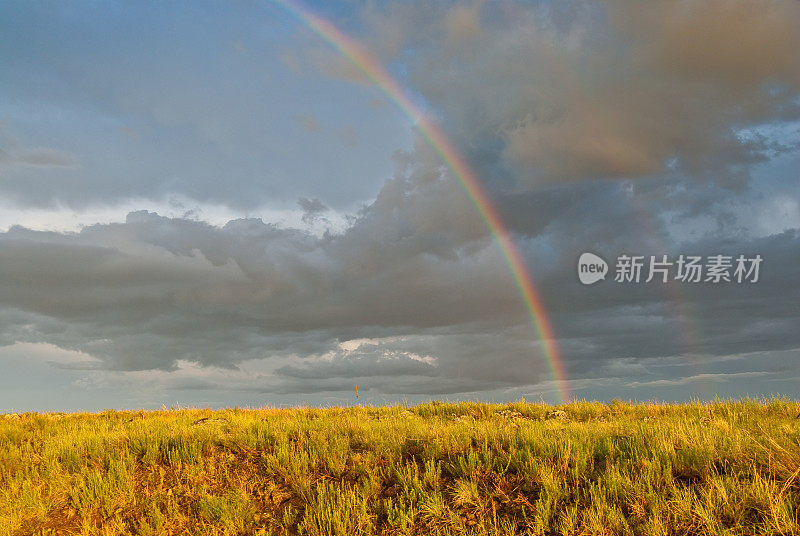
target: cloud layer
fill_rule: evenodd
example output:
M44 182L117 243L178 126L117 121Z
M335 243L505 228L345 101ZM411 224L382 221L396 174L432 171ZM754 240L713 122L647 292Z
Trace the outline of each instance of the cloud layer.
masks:
M23 100L25 77L15 78L15 107L4 108L23 142L6 134L0 154L0 196L17 207L80 206L88 200L110 204L139 199L147 210L131 211L123 222L88 225L76 232L45 232L14 225L0 235L0 354L20 363L22 354L49 356L63 374L77 374L81 389L128 389L148 386L173 392L240 393L314 400L359 388L376 396L556 396L546 357L504 261L482 219L434 151L384 107L369 106L375 124L325 107L349 94L362 105L376 92L314 35L299 32L271 47L272 59L253 58L254 44L237 35L209 35L213 43L228 43L213 64L228 75L203 86L204 58L175 50L154 64L120 45L132 58L129 71L95 72L79 51L96 50L97 35L62 51L66 64L87 69L86 82L63 75L63 95L37 89L31 102ZM799 185L800 3L736 1L666 2L645 7L636 2L476 3L403 2L368 6L334 20L366 42L450 135L485 186L538 284L576 395L591 397L630 395L689 396L699 383L718 393L740 393L752 382L792 390L783 381L800 376L797 359L800 247ZM613 261L618 255L756 255L765 258L758 284L579 284L575 263L584 250ZM249 216L215 226L188 210L183 218L159 215L146 205L167 196L252 210L270 201L301 209L295 227ZM62 106L68 118L78 109L91 110L126 143L106 142L106 129L87 139L66 137L59 126L43 125L20 104ZM233 83L241 73L270 72L275 108L263 103L264 86ZM156 50L171 44L168 34L154 28ZM402 136L382 138L389 116ZM39 13L33 18L61 28L65 21ZM313 92L315 108L294 97L303 91ZM33 63L30 73L52 73L53 66ZM366 202L347 189L365 183ZM198 39L193 29L181 29L186 44ZM381 165L350 165L360 155ZM50 38L37 33L35 41L46 50ZM323 231L335 217L347 224ZM32 53L23 47L15 66Z
M517 166L517 178L524 184L602 178L636 178L677 172L740 187L749 167L783 147L761 137L747 138L736 135L739 130L768 122L797 120L800 110L796 99L800 88L800 38L795 30L800 22L800 7L792 0L769 2L738 0L707 2L668 1L655 6L623 1L539 3L527 10L513 3L442 7L438 16L431 15L431 5L396 5L366 17L375 32L374 41L399 40L398 57L409 64L411 80L444 115L445 122L473 152L485 151L492 141L508 162ZM397 27L384 37L390 19ZM411 57L405 53L407 47L419 52Z

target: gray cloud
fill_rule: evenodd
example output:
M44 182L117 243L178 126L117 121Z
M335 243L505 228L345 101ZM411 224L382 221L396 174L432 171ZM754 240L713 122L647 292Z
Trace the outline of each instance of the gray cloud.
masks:
M101 361L86 364L87 369L136 370L176 370L179 360L232 369L252 360L266 360L272 375L257 388L265 392L294 393L349 390L354 377L366 388L387 394L460 393L534 385L548 379L543 350L532 331L506 269L490 242L480 237L444 256L439 243L432 247L429 227L402 226L403 205L378 198L343 235L319 237L250 220L235 220L220 228L197 221L165 218L148 212L132 213L124 224L95 225L75 234L43 233L14 227L0 237L0 310L3 316L1 341L45 342L85 353ZM572 379L613 375L616 360L651 360L679 355L723 355L748 351L778 351L800 347L795 327L800 236L796 230L762 238L722 237L680 245L680 252L695 254L731 253L760 254L765 258L761 282L754 285L697 285L683 288L687 295L677 298L659 284L622 285L608 281L593 287L582 287L574 275L577 244L564 239L572 232L572 216L566 214L560 225L549 224L547 237L564 247L549 254L545 244L522 245L532 264ZM638 229L596 214L584 216L601 235L603 225L621 232L617 248L613 241L594 249L609 260L632 247L640 254L655 254L647 240L637 239ZM637 371L647 381L658 381L650 365ZM362 338L375 340L349 349L342 342ZM400 197L420 194L406 184ZM395 180L405 184L409 177L401 174ZM393 226L381 224L392 215Z
M416 55L397 53L407 65L413 83L444 115L448 131L469 146L485 147L493 139L508 165L517 166L517 181L526 186L558 181L604 178L634 178L678 172L739 188L747 178L748 165L766 160L768 150L761 141L736 135L741 129L775 121L790 121L798 119L797 99L800 94L800 38L795 30L800 24L800 7L792 0L764 3L752 0L728 2L663 2L654 7L626 1L545 3L526 8L511 3L490 11L489 6L426 8L393 5L379 13L371 9L365 19L373 25L376 43L387 20L402 30L403 44L395 48L417 50ZM441 20L453 31L441 31ZM455 35L470 35L470 39L455 39Z
M310 199L306 197L300 197L298 200L298 204L304 213L301 219L306 223L311 223L320 217L320 215L328 210L328 207L318 199Z

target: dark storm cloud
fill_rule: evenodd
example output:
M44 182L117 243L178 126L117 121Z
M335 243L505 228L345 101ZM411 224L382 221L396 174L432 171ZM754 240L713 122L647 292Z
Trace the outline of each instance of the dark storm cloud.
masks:
M269 381L257 389L285 393L348 390L352 384L336 378L361 378L360 384L383 393L458 393L533 385L548 378L543 352L528 323L511 281L493 248L484 239L449 256L433 255L426 232L411 226L376 224L391 214L397 219L397 205L374 202L346 234L319 238L299 231L279 229L256 220L235 220L221 228L195 221L163 218L151 213L132 213L125 224L95 225L77 234L42 233L14 227L0 238L0 295L3 341L46 342L100 359L84 366L119 370L176 369L178 360L229 368L252 359L271 359L275 368ZM667 358L686 353L709 356L754 351L791 349L800 346L796 328L798 289L796 267L800 261L800 237L796 231L756 239L738 238L708 239L681 245L681 252L696 254L761 254L765 259L760 283L684 286L685 296L675 299L662 284L621 285L610 281L584 288L575 277L576 254L557 225L551 225L551 240L566 247L550 255L547 263L532 262L572 378L606 375L615 360ZM622 241L642 254L658 254L646 240L637 240L638 230L606 222L622 233ZM524 246L531 259L548 259L540 244ZM611 244L595 250L609 260L623 251ZM375 339L350 349L343 341L365 337Z
M738 0L706 2L665 1L654 5L623 1L538 3L528 9L513 3L477 4L473 7L402 3L369 10L364 20L374 29L377 44L391 19L397 54L407 65L412 84L441 111L449 132L463 141L462 146L486 148L487 140L494 138L507 162L516 166L521 184L601 178L634 178L678 171L737 187L747 180L747 166L766 159L769 151L762 140L737 136L740 129L769 122L797 120L800 89L800 32L800 4L792 0L777 1Z
M281 229L257 220L234 220L221 228L191 220L164 218L149 212L130 213L125 224L93 225L76 234L45 233L14 227L0 237L0 304L15 319L3 325L3 340L47 341L69 349L81 349L103 360L108 367L120 369L172 368L180 359L227 366L246 359L290 353L309 355L324 353L337 339L374 325L370 334L469 322L493 313L512 319L520 310L512 286L492 273L502 269L493 253L481 245L482 256L463 266L456 257L445 258L427 254L435 249L425 230L412 227L413 214L384 220L397 210L393 204L371 206L345 235L318 238L301 231ZM315 346L313 333L325 333L324 340ZM442 294L442 282L452 295ZM441 300L429 299L441 293Z

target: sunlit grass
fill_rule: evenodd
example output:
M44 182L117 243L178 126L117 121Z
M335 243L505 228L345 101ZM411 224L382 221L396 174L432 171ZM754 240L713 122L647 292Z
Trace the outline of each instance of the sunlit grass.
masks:
M100 414L28 414L0 417L0 534L452 534L800 534L800 403L784 400L750 401L676 405L577 402L556 407L540 404L430 403L412 407L226 410L188 409L146 412L104 412Z

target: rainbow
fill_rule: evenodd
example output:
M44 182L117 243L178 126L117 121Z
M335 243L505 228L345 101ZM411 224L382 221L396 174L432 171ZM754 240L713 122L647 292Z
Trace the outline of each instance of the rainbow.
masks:
M412 122L418 132L439 156L453 177L457 179L486 225L506 261L523 300L532 324L540 339L552 378L555 382L559 397L561 402L571 399L562 357L556 344L556 339L541 298L519 250L511 239L510 234L474 172L449 138L405 93L396 81L373 55L361 45L341 32L336 26L312 12L297 2L289 0L272 0L284 8L331 45L389 98Z

